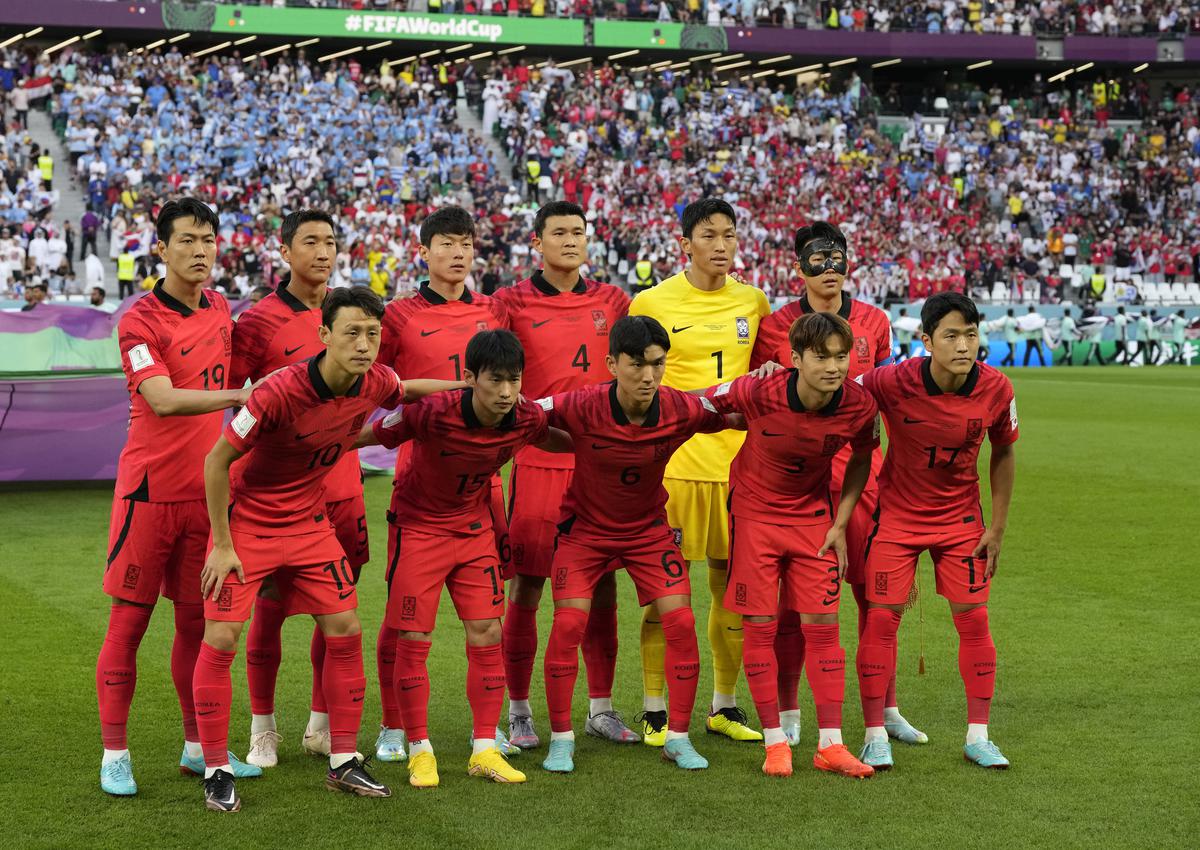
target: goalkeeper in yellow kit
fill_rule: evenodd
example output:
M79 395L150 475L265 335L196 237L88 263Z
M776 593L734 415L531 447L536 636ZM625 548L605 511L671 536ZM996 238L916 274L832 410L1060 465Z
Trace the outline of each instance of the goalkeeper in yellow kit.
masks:
M730 203L712 197L688 204L682 215L681 247L691 260L687 269L636 295L628 314L654 317L668 330L671 339L663 385L688 391L707 387L747 374L760 320L771 311L764 292L728 276L737 250L736 214ZM736 706L735 690L742 659L742 617L725 609L722 601L727 581L729 534L727 507L729 466L744 439L744 432L726 431L714 434L697 434L675 452L667 467L664 483L669 495L667 513L688 562L707 560L711 605L707 631L713 655L714 693L706 729L739 741L762 741L761 733L746 726L746 714ZM643 741L652 746L664 745L667 716L664 695L664 636L652 606L644 610L642 636L644 694Z

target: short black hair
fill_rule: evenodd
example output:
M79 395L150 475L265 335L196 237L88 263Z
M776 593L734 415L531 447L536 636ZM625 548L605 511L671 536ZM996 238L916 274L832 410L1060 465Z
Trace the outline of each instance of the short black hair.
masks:
M1064 316L1066 316L1070 315L1070 308L1064 308Z
M465 368L477 377L484 371L490 371L494 374L519 374L523 372L525 363L524 351L519 338L509 330L500 328L477 332L469 341L465 353Z
M103 287L97 286L93 286L90 291L93 292L99 292L102 299L106 297L106 291Z
M583 209L580 205L566 201L553 201L539 208L535 216L533 229L535 234L540 238L543 234L547 220L552 217L580 217L586 230L587 220Z
M425 218L421 225L420 232L420 243L428 248L431 244L434 237L440 235L474 236L476 231L474 220L466 210L457 206L447 206L439 209Z
M173 232L173 224L175 220L183 218L191 218L202 224L209 224L215 237L219 229L219 220L215 212L205 203L195 198L186 197L166 202L160 211L156 220L156 232L159 240L164 243L168 243Z
M1012 307L1007 310L1007 315L1009 316L1013 316L1015 315L1015 311Z
M280 232L281 243L290 247L297 232L302 224L313 222L322 222L328 224L336 239L337 230L334 220L327 211L315 209L303 209L290 212L282 221Z
M352 286L350 287L339 287L330 289L322 305L322 324L326 327L332 329L337 314L343 307L355 307L360 309L368 315L377 319L382 319L384 312L384 304L381 298L371 289L365 286Z
M925 334L932 335L943 318L951 312L959 312L968 325L978 325L980 321L978 309L974 302L963 294L955 292L941 292L928 298L922 308L921 315L921 323Z
M848 242L842 231L835 226L825 221L816 221L797 230L795 235L794 250L797 258L801 257L803 247L808 243L816 239L827 239L842 247L843 253L847 251Z
M686 206L681 216L682 236L690 239L695 227L702 222L709 220L716 215L724 215L736 226L736 214L732 205L723 199L709 197L692 202Z
M669 335L663 326L654 318L642 315L623 317L613 324L609 334L609 353L615 360L623 353L633 358L642 359L647 348L656 344L668 352L671 346Z
M900 308L899 313L900 316L904 316L908 314L906 308Z
M834 338L840 339L842 346L841 353L849 354L855 345L853 333L847 321L836 314L827 312L805 313L796 319L790 327L788 337L791 350L802 357L804 350L810 350L824 356L831 355L829 341Z

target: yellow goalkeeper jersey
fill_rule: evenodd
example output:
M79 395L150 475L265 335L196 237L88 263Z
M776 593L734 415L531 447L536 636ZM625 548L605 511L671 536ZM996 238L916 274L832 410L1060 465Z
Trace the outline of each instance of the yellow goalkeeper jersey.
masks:
M628 314L654 317L668 332L671 342L663 384L684 391L709 387L747 373L761 318L771 313L764 291L729 278L721 289L710 292L698 289L691 285L684 273L681 272L636 295ZM676 451L665 470L668 478L707 482L728 482L730 463L744 441L744 431L725 431L720 433L696 435Z

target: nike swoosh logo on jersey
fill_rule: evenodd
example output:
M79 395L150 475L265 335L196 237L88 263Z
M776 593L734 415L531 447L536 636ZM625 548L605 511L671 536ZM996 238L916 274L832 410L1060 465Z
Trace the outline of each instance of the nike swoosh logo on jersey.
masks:
M665 587L669 588L679 584L685 580L681 578L666 582Z
M440 456L444 457L454 456L462 454L459 452L443 450L440 451Z
M552 321L552 319L548 319L539 322L537 321L532 322L532 327L535 329L540 327Z
M561 678L570 675L570 671L566 671L564 672L552 672L551 675L552 678Z
M354 589L350 590L339 594L339 600L344 600L350 597L354 593Z
M696 678L698 677L698 671L689 675L683 676L679 676L678 679L680 681L684 681Z
M832 668L822 667L822 671L827 673L836 672L845 669L842 667L836 667ZM872 675L879 675L877 674L869 674Z
M975 593L979 592L983 590L987 587L986 583L976 586L969 586L968 589L969 593Z
M593 442L591 447L595 450L603 450L615 447L611 444L601 444Z
M498 685L496 686L485 686L485 690L490 691L498 690L505 687L505 685Z
M993 675L995 671L979 672L976 673L977 677L981 677Z
M185 348L181 348L180 352L182 356L186 356L196 347L195 344L193 346Z
M302 440L307 438L317 433L318 432L314 430L313 432L304 433L295 435L295 439Z
M283 353L285 357L289 357L302 349L304 345L300 345L292 348L285 348Z
M875 673L862 673L863 678L875 677L883 674L880 671Z
M681 327L677 327L673 325L672 328L672 333L680 333L694 326L695 325L690 325Z
M420 331L420 337L427 337L435 334L440 332L441 328L440 328L429 331L423 330Z
M355 697L351 700L356 703L361 702L363 701L364 697L360 696L359 697Z
M214 710L202 711L197 711L197 716L207 716L216 713L215 708Z
M923 423L923 420L910 419L909 417L905 416L903 420L905 424L919 424Z
M762 675L770 671L767 670L759 670L752 672L747 672L747 677L754 677Z
M787 436L783 433L779 433L771 432L765 430L761 432L764 437L780 437Z
M417 688L421 686L419 682L418 684L408 685L401 685L401 689L405 691L411 690Z
M126 684L129 682L126 680L116 680L116 681L105 679L105 686L117 686Z

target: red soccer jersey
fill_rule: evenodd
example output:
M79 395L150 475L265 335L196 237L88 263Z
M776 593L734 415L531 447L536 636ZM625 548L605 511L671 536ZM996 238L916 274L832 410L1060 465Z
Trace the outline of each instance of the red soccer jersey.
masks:
M227 424L223 435L234 448L246 454L232 468L230 528L261 536L285 536L307 533L329 525L324 504L328 501L324 486L326 476L341 457L354 444L369 414L379 407L394 408L403 400L403 386L392 369L377 363L342 396L335 396L323 380L318 365L324 354L287 367L256 388L244 408Z
M563 501L562 520L575 517L572 534L627 538L639 537L657 523L666 523L665 507L668 496L662 482L666 466L674 451L696 433L712 433L726 429L725 419L708 400L661 385L642 425L630 424L617 399L616 381L610 381L540 400L550 418L550 424L568 432L573 437L576 469Z
M562 293L546 282L538 270L531 278L497 292L495 297L506 309L511 329L521 341L525 354L522 392L528 398L543 398L612 379L603 363L608 351L608 333L614 322L627 315L630 301L627 295L615 286L582 280L570 292ZM574 469L574 455L570 453L548 453L529 445L517 454L518 463L542 468Z
M438 393L404 407L374 425L374 434L381 444L392 449L404 441L412 440L411 460L394 488L401 497L392 499L393 522L396 526L464 535L491 531L490 497L492 476L524 445L543 441L548 435L547 417L539 405L526 400L517 404L496 427L484 427L472 407L472 389Z
M830 495L832 461L844 445L850 445L855 451L879 446L878 409L870 394L855 382L846 382L825 407L809 411L803 406L797 391L797 370L780 370L761 380L749 374L710 389L706 395L721 413L741 413L747 418L747 439L731 464L730 481L731 514L777 525L805 525L832 521L836 510Z
M879 482L880 527L909 531L942 531L973 524L982 525L977 458L985 430L994 447L1011 444L1019 437L1016 407L1011 381L998 370L981 363L975 364L965 384L956 393L942 393L931 375L928 356L875 370L864 375L863 384L879 405L890 440Z
M413 379L462 380L466 345L478 331L509 326L505 309L494 299L465 288L459 301L448 301L432 290L427 282L420 286L417 294L409 298L393 300L387 306L383 321L382 338L378 361Z
M854 346L850 356L848 380L852 380L872 369L890 362L892 355L891 324L887 313L877 307L852 299L844 293L838 314L849 323L854 337ZM814 312L806 294L761 320L751 360L752 371L771 359L787 367L791 362L791 351L788 334L793 323L802 315Z
M254 382L285 366L316 356L325 350L317 334L322 320L320 309L309 309L286 289L289 279L285 278L274 293L268 295L241 315L234 326L229 386L242 387L247 380ZM356 449L344 453L325 479L326 496L331 503L355 497L362 494L362 474Z
M127 442L118 462L116 495L154 503L204 499L203 461L220 434L223 415L221 411L195 416L158 417L137 389L149 377L167 376L176 389L224 390L230 362L232 324L228 302L215 290L203 290L198 309L192 310L164 291L160 279L151 292L138 300L119 320L118 334L122 363L131 396L131 410Z

